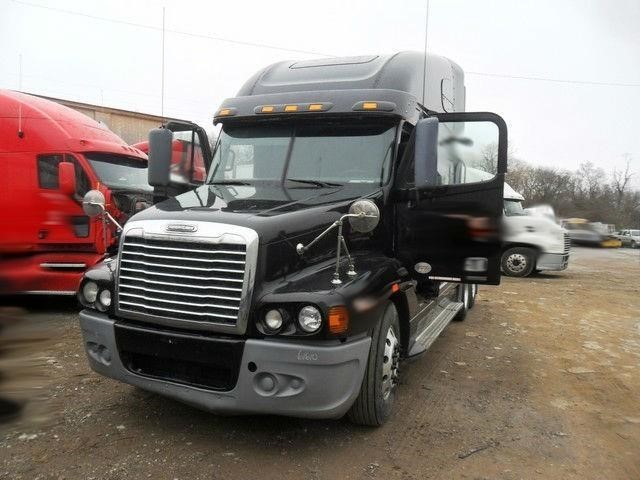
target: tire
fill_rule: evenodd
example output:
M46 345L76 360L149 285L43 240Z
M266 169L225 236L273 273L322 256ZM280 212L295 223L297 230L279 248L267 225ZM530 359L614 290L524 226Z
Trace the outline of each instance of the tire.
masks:
M358 425L373 426L380 426L389 418L391 414L398 382L398 366L400 354L400 327L397 311L393 303L389 303L386 307L372 334L372 341L366 368L360 392L355 402L352 406L347 415L350 421Z
M478 289L478 285L476 284L471 284L470 287L469 308L470 310L475 304L475 300L477 293Z
M529 248L523 247L515 247L507 250L502 254L501 265L502 270L507 276L518 277L525 277L532 273L535 266L535 251Z
M453 319L455 321L463 321L466 319L468 312L471 308L470 303L470 299L472 295L472 285L460 284L458 288L457 300L463 303L462 307Z
M631 240L630 247L633 249L638 248L638 245L636 241L634 239L632 242Z

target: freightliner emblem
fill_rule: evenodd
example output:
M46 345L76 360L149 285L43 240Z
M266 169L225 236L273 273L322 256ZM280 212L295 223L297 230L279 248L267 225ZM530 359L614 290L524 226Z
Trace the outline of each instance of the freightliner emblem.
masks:
M191 233L196 232L198 228L196 225L184 224L170 224L165 227L165 230L170 232L185 233Z

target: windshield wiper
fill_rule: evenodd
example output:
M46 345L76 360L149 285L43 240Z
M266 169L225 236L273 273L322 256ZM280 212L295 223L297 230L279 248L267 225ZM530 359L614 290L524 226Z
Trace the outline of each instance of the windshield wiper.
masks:
M208 182L208 184L221 185L250 185L250 183L242 181L236 180L216 180L218 181L214 181Z
M288 178L286 180L300 183L313 185L319 188L336 187L344 186L339 183L322 181L306 179Z

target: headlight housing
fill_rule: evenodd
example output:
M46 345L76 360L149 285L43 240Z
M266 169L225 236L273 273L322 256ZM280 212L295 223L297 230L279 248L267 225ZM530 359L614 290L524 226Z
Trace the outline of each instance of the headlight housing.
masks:
M298 323L301 329L305 332L310 333L314 333L320 330L322 323L322 316L320 311L315 307L311 305L308 305L299 310L298 317Z
M93 304L96 300L98 296L98 291L99 289L97 283L93 281L87 281L83 286L81 290L82 298L87 305Z
M110 307L112 302L112 295L110 289L102 289L99 294L95 303L97 309L103 312L107 311Z
M280 309L271 309L266 312L264 319L264 326L271 332L277 332L283 327L284 317Z

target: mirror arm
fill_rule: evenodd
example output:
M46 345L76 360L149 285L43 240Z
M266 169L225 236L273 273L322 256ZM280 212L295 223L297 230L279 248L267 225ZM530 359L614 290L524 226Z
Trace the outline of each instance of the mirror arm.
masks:
M112 215L108 212L103 204L96 202L86 202L87 204L97 206L101 208L103 217L104 219L105 217L116 226L119 230L123 230L123 228Z

